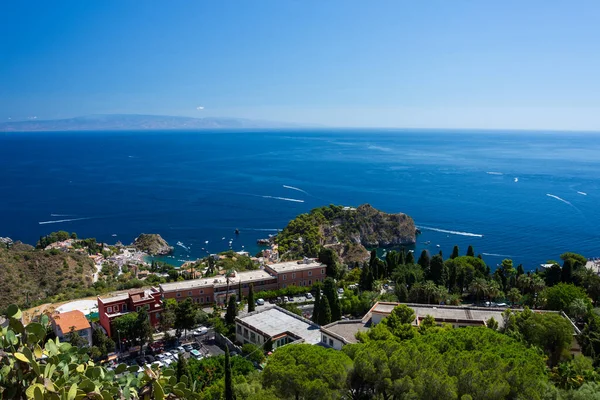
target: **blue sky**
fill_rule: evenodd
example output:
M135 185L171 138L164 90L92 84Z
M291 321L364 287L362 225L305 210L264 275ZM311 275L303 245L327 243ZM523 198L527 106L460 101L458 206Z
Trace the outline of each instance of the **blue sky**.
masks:
M0 120L49 119L100 113L129 113L203 116L227 116L339 126L558 129L600 130L600 4L596 1L399 1L319 1L315 0L201 1L64 1L57 2L39 1L5 1L0 4Z

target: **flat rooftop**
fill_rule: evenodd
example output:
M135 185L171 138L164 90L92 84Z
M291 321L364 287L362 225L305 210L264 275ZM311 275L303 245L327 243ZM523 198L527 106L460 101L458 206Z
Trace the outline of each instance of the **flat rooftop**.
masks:
M303 339L309 344L316 344L320 342L321 335L319 326L306 319L281 308L274 306L264 310L251 313L243 317L236 318L236 320L246 325L271 337L275 337L285 332L289 332Z
M501 328L504 322L502 314L506 308L468 307L454 306L434 305L418 304L402 303L414 310L416 317L415 321L420 318L430 315L436 319L441 321L450 322L458 320L463 321L486 321L492 317L497 321ZM396 306L401 303L381 302L377 302L362 320L370 320L372 313L389 315Z
M344 340L345 344L358 343L358 341L355 336L358 332L368 331L371 326L370 322L365 323L360 320L340 320L332 323L321 327L321 331L332 336L337 337Z
M309 259L306 261L291 261L265 265L269 268L278 273L284 273L291 272L308 269L321 268L326 268L325 264L323 264L313 259Z
M160 284L161 292L167 292L187 290L208 287L218 287L227 285L227 278L223 275L218 275L216 276L185 281ZM233 287L241 282L242 283L248 283L267 280L275 278L264 270L259 269L257 270L238 272L237 271L235 276L229 278L229 285Z

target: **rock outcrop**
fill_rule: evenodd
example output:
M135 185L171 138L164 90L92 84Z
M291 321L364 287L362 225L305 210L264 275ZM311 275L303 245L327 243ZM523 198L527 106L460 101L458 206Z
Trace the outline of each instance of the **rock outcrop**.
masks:
M404 213L390 214L378 210L366 203L356 208L336 206L331 206L314 209L309 213L300 215L290 222L286 228L276 236L276 241L280 247L280 253L285 258L295 258L305 256L316 257L320 249L324 247L332 247L345 262L352 262L361 260L368 256L367 248L386 247L395 247L415 244L416 238L416 229L413 219Z
M146 234L142 233L136 238L132 244L135 248L148 254L152 256L161 255L165 255L169 254L173 252L173 247L168 244L159 234Z

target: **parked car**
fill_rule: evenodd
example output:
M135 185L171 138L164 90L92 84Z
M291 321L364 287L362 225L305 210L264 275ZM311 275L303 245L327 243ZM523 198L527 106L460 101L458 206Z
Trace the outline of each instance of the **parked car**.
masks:
M194 349L190 352L193 357L197 359L199 359L203 358L203 356L199 351Z
M203 326L201 326L199 327L193 331L193 335L195 336L199 336L204 335L208 333L208 328Z
M263 305L265 304L264 299L260 298L256 301L256 305Z
M148 355L144 357L147 363L152 363L156 361L155 357L151 356L152 355Z
M307 299L312 299L313 297L311 293L307 293L306 296Z
M185 350L183 346L180 346L176 348L177 352L180 353L185 353Z
M201 347L200 343L196 342L194 342L193 344L192 342L192 347L197 350L201 348Z
M344 289L343 288L339 288L338 291L339 294L343 294L344 293Z
M174 359L176 358L175 355L170 352L166 352L162 354L164 356L163 359Z
M189 352L193 350L193 346L191 344L187 344L182 347L186 350L185 351Z
M288 300L289 302L293 302L294 301L294 297L292 296L288 296Z

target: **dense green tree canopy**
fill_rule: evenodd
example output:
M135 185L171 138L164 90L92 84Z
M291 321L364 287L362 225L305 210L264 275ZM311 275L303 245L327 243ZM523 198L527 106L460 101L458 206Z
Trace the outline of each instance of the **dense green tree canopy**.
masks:
M273 387L278 397L282 399L337 399L342 398L351 364L350 358L342 352L317 346L305 344L283 346L277 349L270 358L263 372L263 382L266 387Z

